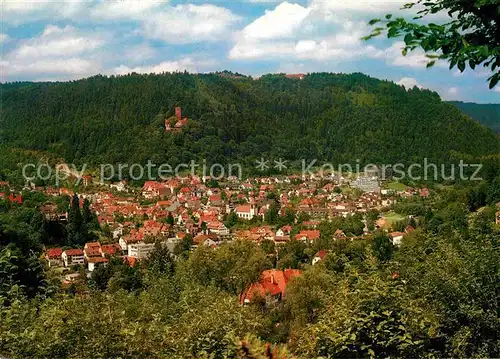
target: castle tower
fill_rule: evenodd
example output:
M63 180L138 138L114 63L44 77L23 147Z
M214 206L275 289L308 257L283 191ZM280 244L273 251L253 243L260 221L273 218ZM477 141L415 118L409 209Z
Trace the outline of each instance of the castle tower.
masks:
M176 106L175 109L175 115L177 119L177 121L181 121L182 117L182 112L181 107Z

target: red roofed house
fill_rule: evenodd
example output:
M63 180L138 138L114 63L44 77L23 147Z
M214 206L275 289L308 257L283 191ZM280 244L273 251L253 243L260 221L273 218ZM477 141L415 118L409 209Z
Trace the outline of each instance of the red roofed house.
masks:
M229 235L229 230L224 224L224 223L217 221L213 221L207 224L207 230L211 233L219 235Z
M10 203L14 203L21 204L23 203L22 197L19 193L19 195L15 195L12 193L8 196Z
M132 244L139 242L143 240L143 233L141 233L135 230L132 230L129 234L122 236L119 240L119 244L122 250L124 251L128 251L128 247Z
M238 217L246 220L250 220L255 216L257 212L254 205L248 204L244 204L242 205L238 205L235 210Z
M83 250L79 249L71 249L63 251L61 257L64 263L64 266L67 267L73 265L83 265L85 260Z
M49 267L55 266L59 266L63 265L61 257L62 253L62 249L60 248L52 248L47 250L44 257L48 261Z
M152 220L148 220L144 222L144 227L143 225L144 231L144 235L148 236L152 236L155 237L160 235L163 225L161 222L159 222Z
M121 251L121 248L119 244L117 243L113 243L115 244L105 244L101 246L101 250L102 256L106 257L110 257Z
M166 195L167 186L166 184L154 181L146 181L143 186L142 191L142 195L146 198L150 199L155 198Z
M84 249L84 256L87 260L92 257L102 257L101 250L101 246L99 242L89 242L85 244Z
M391 240L393 245L398 246L400 245L405 234L406 233L400 232L393 232L389 234L389 236Z
M281 300L285 295L287 285L291 278L298 276L301 274L300 270L292 269L278 270L273 269L262 272L258 282L251 284L249 288L245 291L244 291L240 297L240 303L245 304L250 303L258 298L262 298L266 300L266 303L272 303Z
M338 229L337 229L334 234L333 236L334 240L341 239L346 239L347 236L346 235L343 231L344 230Z
M277 230L275 234L274 241L278 243L282 242L286 242L290 240L290 233L292 229L292 226L290 225L285 225Z
M324 249L319 251L315 254L315 255L312 261L312 265L314 265L320 261L324 259L329 252L329 250Z
M315 240L319 239L320 235L320 231L318 230L302 230L295 236L296 240L307 241L311 242Z
M136 263L137 263L137 259L133 257L124 256L123 258L124 262L130 266L131 267L135 267Z

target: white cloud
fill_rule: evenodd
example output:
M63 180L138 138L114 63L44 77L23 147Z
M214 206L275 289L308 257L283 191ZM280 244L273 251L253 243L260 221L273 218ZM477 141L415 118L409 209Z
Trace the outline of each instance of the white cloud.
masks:
M109 1L101 2L91 10L91 16L100 19L139 19L148 14L152 10L168 2L169 1L157 0L122 0L118 1Z
M358 1L344 0L312 0L307 7L286 2L277 5L273 10L268 10L260 17L245 27L240 33L235 36L235 42L228 54L228 58L233 60L244 59L257 59L286 58L290 60L313 60L318 61L333 60L340 62L355 59L379 59L392 66L416 68L424 68L429 61L424 52L419 50L408 52L407 56L402 55L403 42L399 41L384 49L377 48L372 44L380 44L380 42L367 43L361 39L372 31L368 23L368 19L398 10L406 4L408 0L362 0ZM435 66L443 66L443 62L437 61Z
M127 46L124 50L123 56L129 61L133 63L144 62L142 61L148 60L158 55L158 51L147 43L142 43L142 44L130 46Z
M500 93L500 86L498 85L492 89L494 90L492 91Z
M102 46L105 42L103 36L99 34L85 34L81 33L73 27L69 26L62 28L52 25L48 25L41 36L22 41L19 46L8 55L9 58L20 61L26 59L35 60L41 57L60 56L69 56L79 54L90 51Z
M135 67L131 68L125 65L121 65L113 70L113 73L123 75L134 72L139 73L154 73L173 72L186 71L193 72L197 72L197 66L195 62L192 58L188 57L177 61L165 61L155 65Z
M2 21L9 24L17 25L28 22L44 20L62 19L75 18L85 12L92 3L87 0L60 0L56 1L40 0L18 1L20 0L2 0Z
M306 8L300 5L283 2L248 25L236 36L236 42L228 54L229 59L263 59L281 57L290 57L297 59L325 60L334 58L339 61L350 59L365 53L372 52L374 46L368 46L361 41L361 37L367 33L365 22L358 22L344 18L327 16L314 4Z
M38 59L28 63L12 63L8 61L4 61L1 65L2 69L2 73L7 73L8 75L21 74L41 74L45 76L48 75L76 75L62 78L69 79L80 76L84 76L89 74L96 70L95 64L92 61L80 58L68 58L66 59Z
M331 0L327 1L321 0L313 0L311 5L326 11L345 12L378 13L382 13L386 11L392 11L397 10L409 2L406 0L358 0L354 1L344 0Z
M254 21L243 29L241 36L247 40L260 39L273 39L293 36L310 13L312 9L303 7L297 4L291 4L287 2L283 2L277 6L274 10L266 10L265 14Z
M7 34L1 33L0 33L0 44L2 44L6 42L8 42L6 41L10 38L9 37Z
M231 27L241 18L225 8L209 4L201 5L196 5L188 4L186 5L178 5L158 12L145 19L143 26L144 28L144 35L150 38L159 39L169 43L181 44L220 40L231 36Z
M61 79L71 79L97 73L100 69L100 61L96 60L92 55L96 50L102 48L106 42L106 35L102 33L83 32L71 26L61 27L48 24L40 36L20 41L14 49L5 55L2 65L2 77L17 78L27 75L38 75L46 78Z
M382 57L386 59L386 62L395 66L425 69L427 64L432 60L426 56L423 50L418 49L413 51L408 51L405 57L402 53L402 49L404 48L404 42L400 41L397 41L388 48L386 48L383 52L379 52L373 57L378 58ZM441 60L437 60L434 66L439 67L443 67L447 65Z
M406 89L411 89L415 87L422 88L423 88L417 81L415 78L407 77L403 77L397 82L395 83L397 84L404 87Z
M438 92L441 94L442 99L447 101L456 100L461 100L460 92L461 94L461 92L459 88L457 87L448 87L450 88L442 89Z
M315 8L320 11L331 16L335 16L339 14L346 16L347 15L354 16L358 18L363 17L371 18L376 17L381 17L388 13L392 14L396 17L404 17L411 18L417 15L419 11L423 9L424 5L418 4L409 9L402 9L410 1L404 0L318 0L312 0L311 7ZM435 14L431 14L427 15L425 20L436 22L449 20L450 18L446 11L441 11Z
M355 16L347 16L346 12L328 10L327 2L319 1L313 1L308 7L284 2L275 7L247 26L236 36L236 42L228 54L228 59L258 59L281 58L285 57L291 60L313 60L320 61L329 60L344 61L359 57L384 57L384 52L361 40L369 31L366 20L359 21Z

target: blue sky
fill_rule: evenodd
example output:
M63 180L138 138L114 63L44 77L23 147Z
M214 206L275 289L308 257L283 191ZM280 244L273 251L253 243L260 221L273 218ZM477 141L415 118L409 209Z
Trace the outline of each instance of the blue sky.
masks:
M461 73L449 69L445 63L438 63L433 68L425 69L426 57L420 52L412 52L404 58L401 54L402 43L381 38L367 42L360 39L370 32L367 21L389 12L396 13L408 0L304 0L292 1L254 0L216 1L114 0L98 1L84 0L30 1L2 0L2 27L0 31L1 58L0 63L0 81L32 80L37 81L71 80L99 74L123 74L134 71L143 73L173 71L207 72L227 69L255 76L279 72L361 72L407 86L415 85L436 90L444 99L492 103L500 103L500 85L489 91L486 81L489 73L482 69ZM434 21L446 21L446 15L438 15Z

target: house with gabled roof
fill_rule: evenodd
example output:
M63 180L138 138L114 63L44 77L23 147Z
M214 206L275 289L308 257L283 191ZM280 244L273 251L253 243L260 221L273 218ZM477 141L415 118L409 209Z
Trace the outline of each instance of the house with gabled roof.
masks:
M300 276L301 271L296 269L290 269L280 270L273 269L262 272L258 282L252 284L240 295L240 304L248 304L256 300L262 299L265 300L266 304L271 304L281 300L284 296L285 298L287 286L290 280L295 277Z
M243 204L241 205L236 206L235 211L237 216L242 219L249 220L253 219L257 214L257 211L254 204Z
M228 228L221 222L216 220L208 223L207 224L207 229L210 233L223 236L229 235L230 232Z
M323 260L330 251L326 249L324 249L319 251L315 254L315 255L312 260L312 265L314 265L318 263L318 262Z
M320 238L320 231L318 230L302 230L296 235L295 239L298 240L303 241L312 242Z
M46 249L44 256L44 257L47 261L49 265L49 267L58 267L63 265L63 262L61 257L62 253L63 252L61 248L51 248L47 250Z
M84 253L83 250L79 249L69 249L62 252L61 257L65 267L68 267L72 265L83 265L85 261Z

